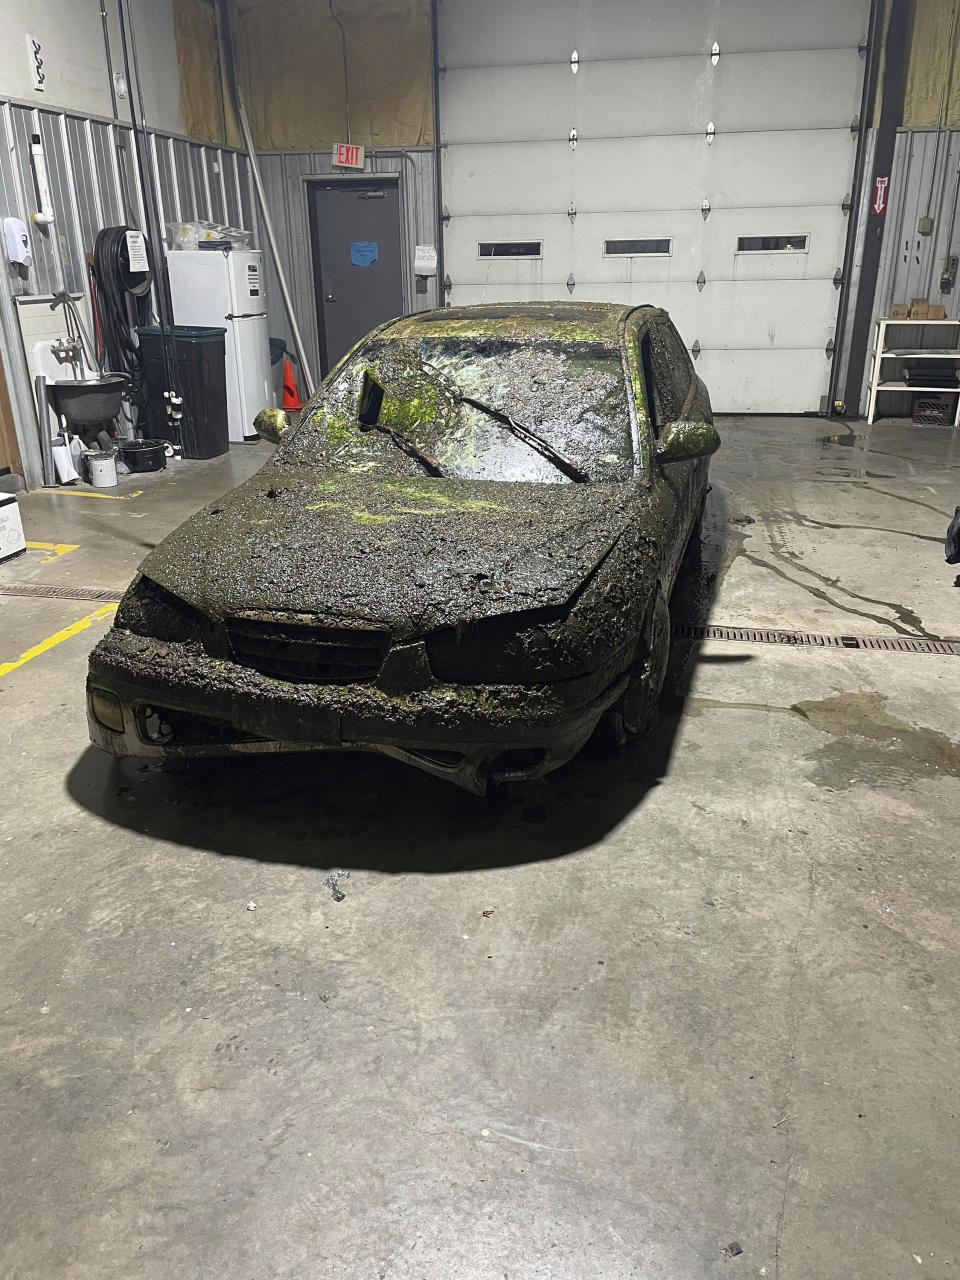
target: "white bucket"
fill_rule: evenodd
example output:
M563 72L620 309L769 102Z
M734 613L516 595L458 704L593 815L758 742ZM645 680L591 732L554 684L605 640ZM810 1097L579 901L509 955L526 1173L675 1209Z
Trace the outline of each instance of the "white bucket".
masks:
M113 453L90 453L88 460L90 483L96 487L115 487L117 483L117 475L115 458Z

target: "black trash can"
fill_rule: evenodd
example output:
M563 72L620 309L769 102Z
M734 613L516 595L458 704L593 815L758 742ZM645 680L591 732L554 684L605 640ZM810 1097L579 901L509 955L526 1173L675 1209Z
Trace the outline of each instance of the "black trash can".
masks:
M142 357L147 406L140 417L148 435L155 439L169 439L181 446L184 458L195 459L213 458L227 452L229 444L225 363L225 328L174 325L167 333L168 360L175 353L183 399L183 416L176 431L172 428L164 392L171 390L164 357L164 338L159 325L137 328Z

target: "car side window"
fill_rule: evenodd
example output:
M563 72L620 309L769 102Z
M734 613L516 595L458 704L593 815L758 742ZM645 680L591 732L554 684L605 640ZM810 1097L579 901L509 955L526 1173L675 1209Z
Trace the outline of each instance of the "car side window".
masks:
M668 420L663 418L663 409L656 376L652 351L652 342L649 327L640 334L640 359L646 394L646 406L652 434L655 438L659 436L661 426Z
M654 320L644 335L644 342L649 333L649 361L652 374L646 375L653 386L653 398L657 408L658 420L655 433L663 426L682 417L693 376L692 365L688 354L671 324L665 320Z

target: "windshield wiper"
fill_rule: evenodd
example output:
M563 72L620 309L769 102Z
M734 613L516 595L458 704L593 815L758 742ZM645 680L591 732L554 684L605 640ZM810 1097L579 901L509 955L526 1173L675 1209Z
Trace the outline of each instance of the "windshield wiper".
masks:
M397 447L414 459L431 475L438 478L447 478L439 465L434 459L406 437L394 429L382 423L361 424L361 430L376 430L387 436Z
M365 374L357 412L357 418L360 428L365 431L376 430L387 436L396 446L415 460L431 475L438 478L447 478L437 461L401 433L379 420L384 394L384 388L368 370Z
M562 454L529 427L518 421L509 414L463 392L443 370L427 361L422 363L433 372L439 374L456 400L470 405L485 413L507 429L516 437L539 453L575 483L590 483L590 476Z
M529 427L521 423L505 412L458 391L457 399L486 413L496 421L505 427L516 437L538 452L569 478L575 482L589 483L591 477L557 450Z

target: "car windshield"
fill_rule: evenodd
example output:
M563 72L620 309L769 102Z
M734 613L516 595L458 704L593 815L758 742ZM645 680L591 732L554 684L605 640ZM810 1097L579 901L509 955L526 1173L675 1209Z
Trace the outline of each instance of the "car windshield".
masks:
M620 350L596 340L580 341L507 340L496 338L383 336L370 340L327 382L276 459L282 464L320 464L334 470L416 473L427 467L418 451L446 478L567 484L578 478L593 481L624 481L632 474L634 451ZM384 390L376 430L363 430L358 419L365 374L373 376ZM405 453L401 439L414 447ZM528 438L539 437L542 449Z

